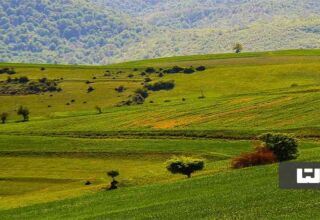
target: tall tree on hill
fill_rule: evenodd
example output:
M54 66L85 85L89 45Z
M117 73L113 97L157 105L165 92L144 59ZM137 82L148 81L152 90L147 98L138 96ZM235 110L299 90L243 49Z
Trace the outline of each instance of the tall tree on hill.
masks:
M0 115L0 116L2 124L5 124L9 115L8 113L4 112Z
M243 49L243 45L239 43L236 43L233 48L233 49L235 52L236 53L240 53Z
M17 112L17 114L23 117L23 120L24 122L29 120L29 116L30 112L28 108L26 107L20 106Z
M112 181L110 185L109 190L113 190L118 188L117 184L119 183L116 179L115 181L115 177L119 176L119 172L115 170L110 170L112 171L107 172L107 175L112 178Z

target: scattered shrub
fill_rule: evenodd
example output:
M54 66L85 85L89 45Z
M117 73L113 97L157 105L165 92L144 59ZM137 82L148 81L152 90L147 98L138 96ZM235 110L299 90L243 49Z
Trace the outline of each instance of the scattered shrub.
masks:
M87 90L88 93L93 92L95 89L91 86L89 86Z
M85 184L86 185L91 185L91 182L90 181L86 181Z
M46 78L42 78L38 80L29 80L27 76L26 78L24 75L24 77L16 78L13 79L10 77L7 78L6 82L2 82L1 84L7 84L6 89L4 90L0 88L0 93L3 94L9 94L13 95L18 94L35 94L47 92L60 92L62 89L58 87L58 81L56 80L49 80ZM19 87L13 86L10 84L21 84Z
M288 135L282 134L273 134L267 133L269 134L264 134L259 137L260 140L264 142L265 147L273 152L276 156L279 162L280 161L285 161L295 159L298 157L298 144L296 140L292 137Z
M155 91L164 90L170 90L174 88L175 87L175 83L172 79L171 81L163 81L157 82L153 84L148 84L144 86L149 90Z
M164 75L164 73L160 72L158 75L158 77L163 77Z
M172 159L167 162L167 170L174 174L181 174L185 175L189 178L192 176L190 175L196 171L203 170L204 166L204 161L200 159L196 159L185 157L178 157Z
M120 86L116 88L115 87L115 91L118 91L116 92L121 93L125 91L127 89L125 87L121 85L122 86Z
M266 148L258 148L254 151L256 152L244 153L239 156L234 158L231 163L232 167L232 168L236 169L253 166L270 164L276 162L277 160L277 158L275 154L270 150Z
M144 80L144 82L146 82L147 83L152 81L152 79L148 77L147 76Z
M135 76L133 74L129 74L128 77L129 78L133 78Z
M184 71L184 68L177 66L175 66L170 69L164 70L164 73L174 74L175 73L180 73Z
M135 94L139 94L140 95L144 98L147 98L149 95L147 90L139 88L139 90L138 88L135 92Z
M29 81L28 77L24 76L23 76L19 78L18 77L18 82L23 84L29 82Z
M155 68L151 67L149 67L144 71L149 74L156 72Z
M39 70L44 71L47 69L45 67L40 67L42 68Z
M0 74L6 74L11 75L16 74L16 72L13 68L9 68L5 67L5 68L0 69Z
M196 71L192 68L185 68L183 72L186 74L191 74L195 72Z
M195 69L198 71L205 71L206 69L206 67L204 66L200 66Z

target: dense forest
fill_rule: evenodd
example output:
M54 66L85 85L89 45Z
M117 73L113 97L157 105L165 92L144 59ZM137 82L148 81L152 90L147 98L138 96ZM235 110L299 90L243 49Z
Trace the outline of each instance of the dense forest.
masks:
M37 0L24 1L20 0L2 0L0 3L0 35L1 61L13 61L22 60L34 62L69 62L74 63L78 62L91 63L95 63L104 62L105 57L111 57L118 53L121 48L129 43L138 40L140 35L145 35L143 27L136 22L132 23L129 18L122 14L106 9L101 10L93 5L82 1L77 2L70 0L57 0L53 1Z
M0 61L4 62L71 63L108 63L165 56L226 52L231 51L232 45L236 42L242 42L245 51L320 47L319 37L320 23L320 5L317 0L284 0L280 1L260 0L256 1L244 0L184 0L180 1L168 0L32 0L25 1L18 0L1 0L0 5Z

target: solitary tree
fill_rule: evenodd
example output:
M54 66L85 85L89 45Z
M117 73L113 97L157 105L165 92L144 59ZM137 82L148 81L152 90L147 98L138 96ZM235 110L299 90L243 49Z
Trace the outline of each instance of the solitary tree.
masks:
M298 144L296 140L292 137L288 135L282 134L272 134L268 133L260 136L260 141L261 139L264 143L265 147L273 152L276 156L279 162L280 161L285 161L295 159L298 157Z
M9 115L8 113L4 112L1 114L1 120L2 124L5 124Z
M199 96L199 99L204 99L205 97L203 90L199 91L201 92L201 96Z
M28 108L26 107L20 106L17 112L17 114L22 116L23 117L23 121L28 121L29 119L29 115L30 113Z
M100 106L96 106L95 109L97 110L98 114L101 114L102 112L102 110Z
M233 49L235 52L236 53L240 53L243 49L243 45L239 43L236 43L233 48Z
M177 173L185 175L189 178L192 176L190 175L196 171L202 170L204 167L204 161L199 159L195 159L186 157L179 157L181 158L176 158L172 159L167 162L167 170L174 174L178 174Z
M119 182L115 180L115 177L119 176L119 172L115 170L110 170L112 171L107 172L107 175L112 178L112 182L110 184L109 190L113 190L118 188L117 184L119 183Z

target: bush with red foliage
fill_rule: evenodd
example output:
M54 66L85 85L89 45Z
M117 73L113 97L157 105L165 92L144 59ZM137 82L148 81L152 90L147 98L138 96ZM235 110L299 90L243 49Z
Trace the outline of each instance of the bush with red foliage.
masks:
M253 166L269 164L277 162L277 158L275 154L270 150L264 147L260 147L255 150L255 152L245 153L240 155L232 160L232 168L236 169Z

